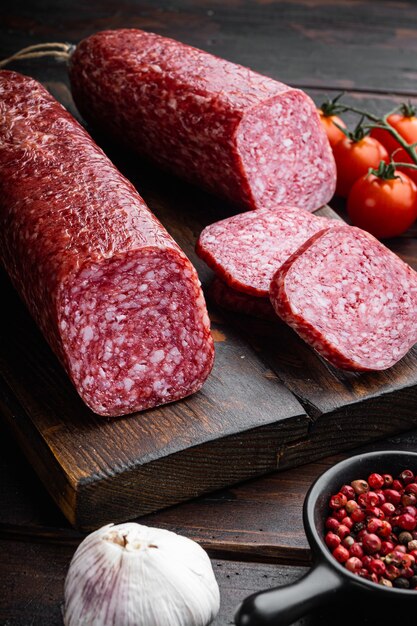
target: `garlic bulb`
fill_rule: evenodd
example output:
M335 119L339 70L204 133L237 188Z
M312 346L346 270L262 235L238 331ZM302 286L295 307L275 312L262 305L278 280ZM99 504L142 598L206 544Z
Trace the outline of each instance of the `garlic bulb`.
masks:
M166 530L148 527L133 523L125 523L115 526L110 524L88 535L77 549L71 562L65 583L65 603L64 620L65 626L205 626L213 620L219 609L220 599L219 590L208 555L196 542Z

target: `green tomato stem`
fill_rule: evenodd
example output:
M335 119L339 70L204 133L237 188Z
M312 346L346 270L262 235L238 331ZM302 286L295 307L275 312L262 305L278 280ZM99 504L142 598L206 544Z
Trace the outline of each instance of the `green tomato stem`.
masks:
M393 163L396 168L399 167L409 168L412 169L417 170L417 165L415 164L406 163L400 162L396 162L394 161Z
M416 144L408 144L398 132L392 127L388 121L388 117L400 109L399 105L396 107L381 118L366 111L348 105L344 105L343 111L349 111L365 117L375 123L373 124L367 124L366 128L379 128L387 131L395 138L398 143L407 153L415 164L417 165L417 154L415 150Z

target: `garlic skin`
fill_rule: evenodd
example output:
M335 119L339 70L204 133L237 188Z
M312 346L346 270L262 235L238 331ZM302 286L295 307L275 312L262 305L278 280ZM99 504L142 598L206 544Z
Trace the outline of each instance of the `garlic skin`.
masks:
M88 535L80 545L73 556L65 582L65 597L64 626L205 626L213 620L219 611L220 593L208 555L196 542L170 531L143 526L134 522L115 525L110 524Z

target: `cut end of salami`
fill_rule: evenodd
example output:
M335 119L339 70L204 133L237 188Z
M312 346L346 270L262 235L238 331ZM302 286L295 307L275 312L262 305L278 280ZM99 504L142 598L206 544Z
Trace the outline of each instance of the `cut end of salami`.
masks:
M304 92L292 89L283 92L272 98L248 110L243 116L237 132L236 147L242 163L243 175L247 183L252 200L251 207L256 209L269 208L282 204L292 205L312 211L317 209L328 202L334 193L335 176L332 158L329 152L327 137L323 135L314 105Z
M270 293L271 301L278 315L321 355L337 367L350 370L383 370L389 368L401 359L417 341L417 273L371 235L357 228L340 226L316 235L296 252L276 273L271 283Z
M314 234L337 223L337 221L313 215L309 212L299 208L283 206L272 209L262 209L255 212L242 213L207 226L202 232L197 243L196 252L221 279L231 288L249 295L268 298L271 278L279 267L303 244Z
M110 259L105 263L88 265L82 269L69 288L63 289L59 324L62 342L66 347L69 372L82 398L99 415L120 415L152 407L182 398L198 390L210 371L213 360L209 323L204 300L196 286L195 276L173 250L149 250Z

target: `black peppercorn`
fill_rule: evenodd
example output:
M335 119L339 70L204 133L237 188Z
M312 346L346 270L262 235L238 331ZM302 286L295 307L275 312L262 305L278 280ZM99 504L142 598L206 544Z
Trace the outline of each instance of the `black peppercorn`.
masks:
M354 523L351 529L351 531L353 534L357 534L358 533L366 528L366 525L362 522L358 522Z
M409 589L410 587L410 581L404 577L399 577L393 580L393 586L397 588L404 589Z

